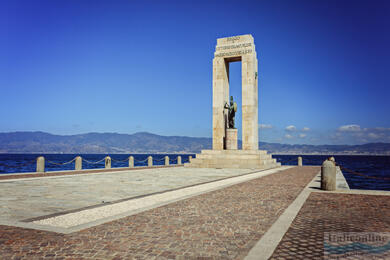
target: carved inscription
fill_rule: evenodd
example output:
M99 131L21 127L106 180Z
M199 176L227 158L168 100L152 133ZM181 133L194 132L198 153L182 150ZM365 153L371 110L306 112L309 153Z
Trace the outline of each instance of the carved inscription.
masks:
M234 37L230 37L226 38L226 41L230 42L234 42L240 40L240 36L232 36Z
M232 49L241 48L250 47L253 45L250 43L240 43L242 44L230 45L218 47L216 47L216 51L225 50Z
M224 52L216 54L215 57L219 57L234 56L239 56L252 53L252 50L250 49L246 50L244 50L229 52Z

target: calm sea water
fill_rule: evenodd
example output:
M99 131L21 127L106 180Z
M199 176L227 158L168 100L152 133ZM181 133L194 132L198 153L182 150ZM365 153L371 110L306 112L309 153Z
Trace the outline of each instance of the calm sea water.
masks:
M342 171L350 188L353 189L380 190L385 190L390 191L390 156L373 156L351 155L345 155L341 156L334 156L337 164L347 169ZM323 161L327 159L330 155L302 155L303 165L321 165ZM297 155L273 155L273 158L275 158L284 165L297 165ZM354 172L375 178L368 178L351 173L347 170ZM387 177L387 180L383 179Z
M385 190L390 191L390 181L383 178L390 178L390 156L334 156L337 163L343 167L355 172L375 178L368 178L351 173L345 170L343 172L346 179L351 189ZM34 154L0 154L0 174L20 172L34 172L36 168L35 160L38 155ZM46 171L74 170L74 162L63 165L57 165L59 164L70 161L78 155L72 154L44 154L46 161ZM164 165L164 160L165 154L134 154L135 166L147 166L147 156L153 155L153 165ZM324 160L330 156L324 155L303 155L303 165L321 165ZM127 159L130 155L122 154L114 154L109 156L112 158L112 167L128 167ZM297 155L272 155L283 165L297 165ZM102 154L86 154L80 156L90 162L97 162L106 156ZM83 160L83 169L89 169L104 168L104 160L98 163L89 163ZM170 160L170 164L176 164L178 154L168 154ZM187 162L190 155L194 157L196 154L180 154L183 163Z

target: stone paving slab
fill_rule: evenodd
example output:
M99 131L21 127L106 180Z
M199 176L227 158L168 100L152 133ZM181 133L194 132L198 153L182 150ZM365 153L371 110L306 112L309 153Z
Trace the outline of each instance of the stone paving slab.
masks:
M113 172L128 171L148 169L152 168L155 169L162 168L183 167L183 165L179 165L175 165L163 166L139 166L131 168L127 167L103 168L93 169L71 170L58 171L36 172L14 173L0 174L0 181L4 180L17 179L33 178L42 177L63 176L65 175L70 176L82 174L98 173L109 172Z
M119 202L110 204L99 205L99 207L95 207L76 211L76 212L67 213L56 216L43 217L28 223L30 225L22 224L21 227L24 227L37 229L65 233L70 233L125 217L145 211L154 208L198 195L223 188L269 175L290 168L289 166L286 166L273 169L249 173L233 177L230 177L215 181L173 189L173 190L140 196ZM19 223L15 226L20 226Z
M67 234L63 234L6 226L0 226L0 255L7 259L38 259L43 258L56 259L154 259L190 259L211 258L242 259L275 221L319 171L319 167L295 167L290 169L276 173L267 176L173 203L78 232Z
M340 193L316 192L312 192L285 235L272 255L271 259L324 259L324 232L390 232L390 197L385 195L346 194ZM376 259L390 259L390 253L386 256L380 256ZM350 259L363 259L358 257L353 257Z
M179 167L171 168L152 168L140 170L133 170L83 174L75 175L63 175L47 177L39 177L24 179L0 180L0 221L21 221L27 219L93 206L138 196L206 182L253 172L251 169L198 169Z

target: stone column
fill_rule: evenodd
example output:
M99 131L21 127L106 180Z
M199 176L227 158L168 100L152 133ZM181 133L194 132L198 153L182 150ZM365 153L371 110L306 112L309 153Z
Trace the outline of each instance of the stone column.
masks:
M169 164L169 157L167 156L165 156L165 165L168 166Z
M133 168L134 166L134 157L133 156L129 156L129 168Z
M333 162L328 160L325 160L322 165L321 170L321 189L324 190L331 191L336 190L336 168Z
M106 169L110 169L111 167L111 160L110 156L106 156L105 159L105 167Z
M302 157L299 156L298 159L298 166L302 166Z
M81 170L82 168L82 157L78 156L77 156L75 160L75 170Z
M189 159L189 163L191 163L192 157L193 156L189 156L188 161Z
M224 108L225 103L228 102L229 90L229 82L228 78L229 72L229 63L222 57L217 57L213 59L213 137L212 150L223 150L224 148L225 129L227 114L226 110Z
M39 156L38 158L37 156L36 163L36 172L45 172L45 158L43 156Z
M181 156L178 156L177 159L177 164L180 165L182 164L182 160Z
M149 156L148 159L148 164L149 168L151 166L153 166L153 160L152 156Z
M257 83L258 79L257 70L257 63L256 52L242 56L242 150L258 150L258 87Z

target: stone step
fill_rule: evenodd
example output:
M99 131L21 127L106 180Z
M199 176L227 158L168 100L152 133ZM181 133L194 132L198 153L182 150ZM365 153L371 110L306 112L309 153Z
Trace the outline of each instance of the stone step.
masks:
M216 158L210 159L205 159L196 158L192 159L190 164L184 166L191 167L195 167L200 166L208 168L263 168L266 166L270 166L275 167L277 166L276 161L276 159L271 159L261 160L257 159L245 160L236 160Z
M230 154L198 154L197 153L196 158L201 159L226 159L239 160L258 159L262 160L271 159L272 157L271 155L267 154L260 154L262 155L254 154L242 154L238 155Z
M230 163L258 163L263 164L272 163L276 163L276 159L272 158L260 159L261 158L246 159L228 158L221 157L219 158L216 157L212 158L197 158L199 157L191 159L191 162L196 162L200 161L204 162L211 161L223 162Z
M242 154L251 155L260 155L267 154L267 151L263 150L203 150L202 149L201 154L210 154L214 155L219 154L224 154L229 155L227 154L236 155L244 155Z

